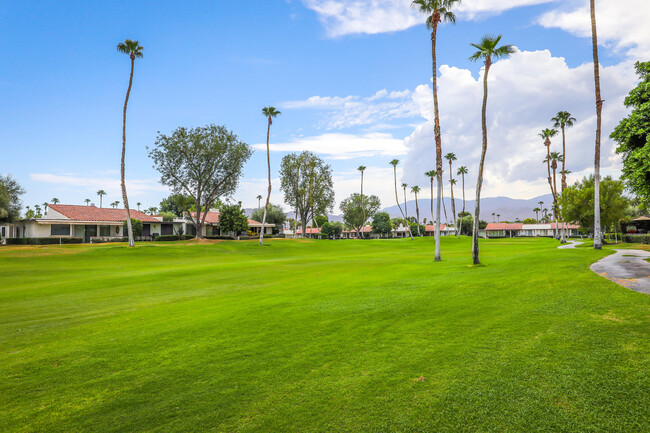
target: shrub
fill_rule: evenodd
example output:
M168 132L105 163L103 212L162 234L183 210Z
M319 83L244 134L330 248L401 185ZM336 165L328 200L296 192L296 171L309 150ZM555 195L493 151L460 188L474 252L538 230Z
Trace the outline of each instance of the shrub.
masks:
M6 241L7 245L38 245L65 244L70 244L83 243L84 238L76 237L54 238L46 237L44 238L7 238Z
M161 236L156 236L153 241L170 241L187 240L192 239L195 237L191 235L159 235Z
M112 237L110 238L92 238L92 243L103 243L122 242L128 242L128 237Z
M650 244L650 234L644 235L634 235L626 234L628 235L623 235L623 241L627 243L633 243Z
M223 235L216 235L212 236L205 236L205 239L218 240L231 240L235 239L231 236Z

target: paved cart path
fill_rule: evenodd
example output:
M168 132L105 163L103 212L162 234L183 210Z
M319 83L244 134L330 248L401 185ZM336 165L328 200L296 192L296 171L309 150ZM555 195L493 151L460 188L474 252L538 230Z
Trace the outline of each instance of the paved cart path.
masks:
M606 257L591 265L591 270L600 275L624 287L643 293L650 294L650 263L644 259L650 258L650 252L641 250L631 250L616 250L615 254Z
M566 249L577 248L575 247L583 243L578 241L568 240L568 243L560 246L559 245L558 249Z

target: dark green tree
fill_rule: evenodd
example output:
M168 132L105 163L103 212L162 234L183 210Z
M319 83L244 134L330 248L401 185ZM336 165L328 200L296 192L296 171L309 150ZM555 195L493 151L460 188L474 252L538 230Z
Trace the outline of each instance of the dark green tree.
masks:
M195 202L193 198L189 195L185 194L171 194L167 197L160 201L160 210L163 214L169 212L173 214L178 217L182 217L184 212L188 212L191 210L195 210Z
M269 203L267 212L266 219L267 224L273 224L275 227L274 232L278 232L282 227L287 220L287 216L282 207L278 205L276 205ZM251 214L251 219L255 221L261 222L264 217L265 209L260 207L254 210Z
M11 175L0 175L0 222L10 222L19 218L22 205L20 197L26 192L24 190L20 185Z
M384 212L377 212L374 216L372 223L372 229L373 233L379 234L382 238L385 235L389 236L392 231L392 226L390 217L388 213Z
M345 222L357 232L358 237L360 237L362 228L366 218L372 218L379 209L381 205L379 198L374 195L364 196L362 200L361 194L354 193L340 203L340 208L343 213L343 218Z
M620 122L610 137L618 143L616 152L622 155L623 161L623 173L622 178L630 191L634 193L644 207L650 207L650 62L637 62L635 66L636 72L641 81L638 86L631 91L624 101L626 107L632 110L629 116Z
M238 235L242 232L247 231L249 227L248 223L248 219L241 207L241 201L236 204L228 204L221 206L218 227L223 232L228 233L232 232Z
M138 237L142 234L143 225L142 221L137 219L131 218L131 224L132 232L134 237ZM123 224L123 233L128 231L128 224L126 220L125 220Z

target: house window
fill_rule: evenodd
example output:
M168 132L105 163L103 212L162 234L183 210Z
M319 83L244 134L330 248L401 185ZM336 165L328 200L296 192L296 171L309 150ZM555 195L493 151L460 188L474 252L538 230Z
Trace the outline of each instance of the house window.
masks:
M70 225L60 224L52 224L51 227L51 235L56 236L65 236L70 235Z
M109 237L110 235L110 226L100 226L100 236L103 237Z

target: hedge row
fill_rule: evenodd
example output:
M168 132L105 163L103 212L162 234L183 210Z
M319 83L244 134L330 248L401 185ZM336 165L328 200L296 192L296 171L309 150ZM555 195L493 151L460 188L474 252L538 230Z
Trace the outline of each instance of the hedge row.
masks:
M195 237L191 235L162 235L154 237L154 241L170 241L187 240L192 239Z
M123 242L128 242L128 237L113 237L109 238L92 238L92 240L91 240L93 244L98 243L102 243Z
M72 244L83 243L84 238L76 237L66 237L58 238L43 237L39 238L7 238L6 241L7 245L38 245L63 244Z
M634 235L628 234L623 236L623 241L627 243L633 243L650 244L650 234L642 235Z

